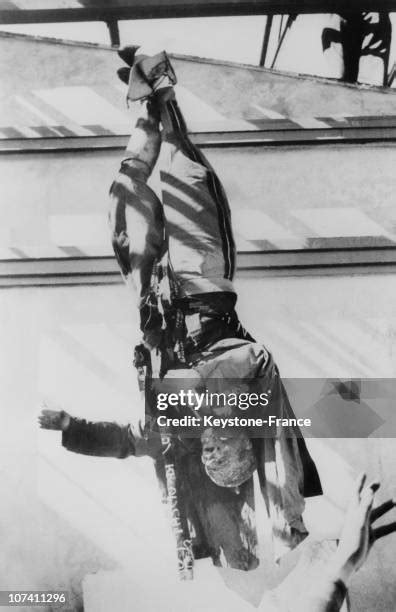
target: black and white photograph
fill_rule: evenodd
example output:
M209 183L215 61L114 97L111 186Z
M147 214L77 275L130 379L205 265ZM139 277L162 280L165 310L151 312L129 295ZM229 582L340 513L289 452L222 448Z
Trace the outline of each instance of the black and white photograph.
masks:
M0 0L0 396L0 608L57 612L396 612L396 0Z

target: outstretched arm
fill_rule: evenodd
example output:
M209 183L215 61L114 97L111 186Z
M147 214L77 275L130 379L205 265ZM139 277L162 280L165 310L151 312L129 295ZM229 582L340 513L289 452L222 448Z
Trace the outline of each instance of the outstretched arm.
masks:
M135 454L135 439L129 425L125 426L110 422L99 422L95 423L73 417L64 411L53 410L44 408L38 418L40 427L46 429L62 431L62 444L66 449L77 453L95 456L108 457L124 458Z

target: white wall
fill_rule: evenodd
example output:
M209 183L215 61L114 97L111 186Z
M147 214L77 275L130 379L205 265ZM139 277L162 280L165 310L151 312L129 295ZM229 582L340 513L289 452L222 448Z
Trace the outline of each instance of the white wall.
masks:
M68 453L60 447L58 433L38 431L35 419L41 398L46 397L71 412L88 418L117 419L126 423L130 414L136 412L134 376L131 360L135 320L126 290L122 285L109 287L3 290L1 295L2 359L1 469L0 476L2 482L1 525L0 588L69 588L78 596L81 578L96 571L129 565L144 572L164 559L164 566L172 568L173 560L169 555L169 533L160 506L155 482L148 460L124 461L88 458ZM240 292L239 309L242 320L273 352L284 376L393 377L395 370L394 342L396 323L392 275L379 274L374 276L241 279L238 284ZM381 498L395 494L395 447L393 439L375 440L323 440L311 449L320 465L333 456L333 464L354 473L367 468L370 477L379 476L383 484ZM396 595L392 560L396 551L396 541L391 539L376 546L367 565L355 579L352 591L358 612L391 611ZM254 599L273 570L266 565L253 576L230 576L232 588L249 593ZM330 472L325 478L325 487L332 487ZM348 492L338 493L343 505Z

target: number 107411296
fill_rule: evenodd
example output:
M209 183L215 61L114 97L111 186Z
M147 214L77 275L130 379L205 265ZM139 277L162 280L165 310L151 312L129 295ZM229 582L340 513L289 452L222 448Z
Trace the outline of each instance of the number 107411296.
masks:
M63 591L32 591L22 590L20 591L0 591L0 606L5 606L9 607L14 606L29 606L40 607L48 605L63 607L64 604L67 604L67 592Z

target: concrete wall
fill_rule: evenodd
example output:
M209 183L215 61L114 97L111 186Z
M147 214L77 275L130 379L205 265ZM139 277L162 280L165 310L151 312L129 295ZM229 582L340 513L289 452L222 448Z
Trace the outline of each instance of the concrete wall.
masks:
M82 577L97 571L129 567L131 591L151 588L156 571L173 572L172 544L149 461L95 459L66 453L60 446L59 434L37 430L36 417L41 398L86 418L115 419L126 423L132 414L136 417L135 386L131 357L136 321L126 289L122 286L108 287L2 290L0 305L2 335L1 352L1 478L2 502L0 506L1 527L0 588L67 588L75 595L70 609L79 610ZM394 347L396 323L392 277L380 274L354 277L241 279L239 309L242 320L273 352L284 376L394 377L396 366ZM366 468L370 477L380 477L383 484L380 499L395 494L395 445L393 439L327 440L309 442L323 478L327 498L337 507L343 507L348 496L348 477ZM391 612L396 600L394 565L396 539L378 543L364 569L355 577L352 590L354 610L361 612ZM249 575L226 571L224 578L233 590L256 602L264 588L278 579L271 564L267 540L262 569ZM207 589L215 588L208 577ZM103 588L111 580L103 578Z
M310 237L353 237L382 236L392 240L396 221L394 204L396 151L393 145L335 145L323 147L307 147L207 149L207 155L224 183L233 212L235 230L241 248L246 248L241 238L252 238L256 249L265 248L264 239L279 248L302 247ZM109 245L106 224L108 190L122 158L122 151L56 153L39 153L0 157L1 178L0 214L8 221L0 230L1 246L46 245L56 240L51 234L50 215L74 215L78 226L78 215L96 215L102 218L101 229L96 236L94 227L81 238L78 228L70 232L70 244L88 244L94 241L105 246Z
M396 91L358 86L348 86L314 77L279 73L254 67L194 58L184 58L180 56L173 59L180 84L226 117L249 118L264 115L253 108L255 104L285 115L294 116L365 115L393 114L395 106ZM120 65L115 50L76 43L68 45L32 38L15 36L1 33L0 75L3 86L0 98L2 125L26 124L26 109L15 103L15 95L26 96L28 102L38 103L30 95L36 90L60 87L86 86L103 95L121 109L125 109L124 94L118 90L115 72ZM42 111L46 113L48 109L40 102Z

